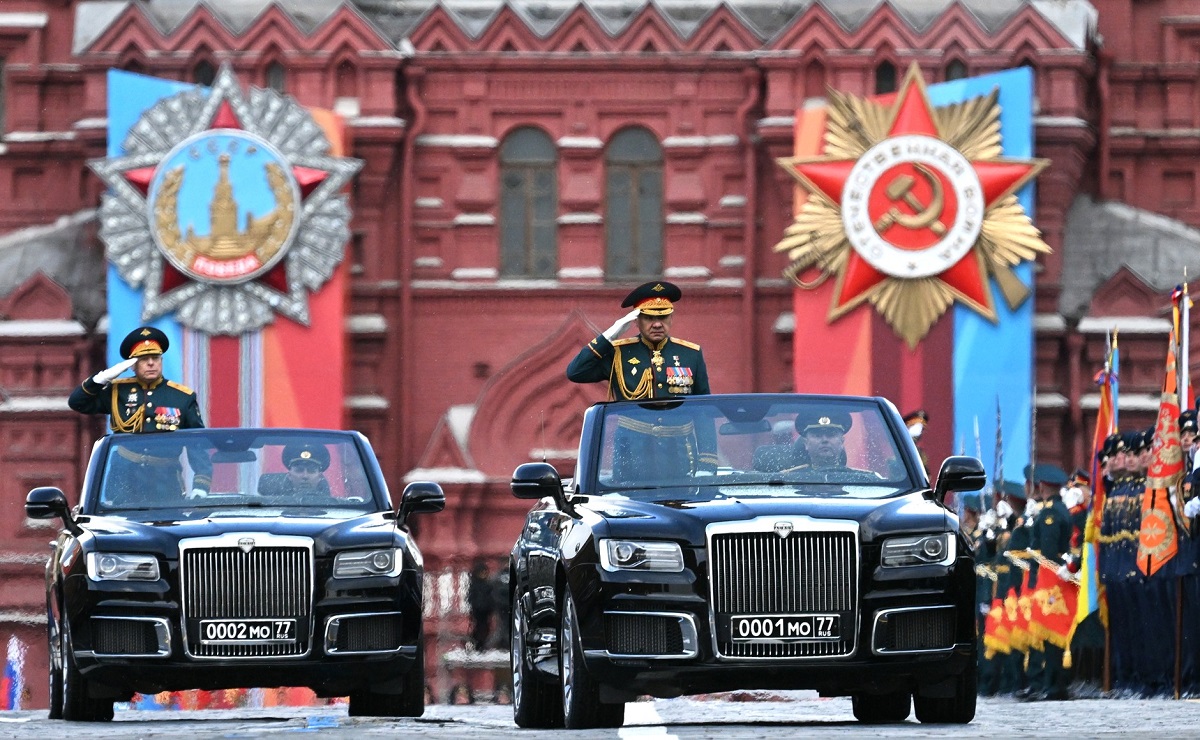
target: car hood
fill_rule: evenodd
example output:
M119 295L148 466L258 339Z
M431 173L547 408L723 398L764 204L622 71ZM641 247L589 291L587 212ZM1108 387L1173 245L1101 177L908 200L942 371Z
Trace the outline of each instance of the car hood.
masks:
M117 517L92 516L83 526L97 548L108 551L157 552L171 558L178 556L178 543L185 539L235 534L264 534L309 537L314 540L314 553L320 556L330 551L356 547L388 546L397 541L393 521L380 512L342 520L332 520L328 518L289 517L285 518L232 517L144 522Z
M761 517L804 517L813 519L852 521L858 523L862 540L871 541L881 536L896 533L946 531L950 526L950 518L946 509L926 499L918 492L877 499L764 495L764 488L744 489L741 494L700 489L671 489L650 493L639 493L637 499L615 496L593 496L579 508L602 521L610 536L635 537L643 534L659 538L668 532L697 545L705 543L705 527L710 523L752 520Z

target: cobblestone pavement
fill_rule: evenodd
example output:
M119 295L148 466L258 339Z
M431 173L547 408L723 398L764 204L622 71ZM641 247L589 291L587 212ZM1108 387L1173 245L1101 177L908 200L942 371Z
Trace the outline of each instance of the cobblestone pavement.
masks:
M1200 737L1200 700L1086 700L1024 704L1008 699L981 699L975 722L965 726L922 725L913 719L898 725L866 726L854 721L849 699L819 699L808 691L766 695L739 693L696 699L645 701L628 704L625 726L617 730L572 732L571 738L626 738L644 740L747 740L761 738L830 737L987 737L1020 736L1085 738L1151 735L1155 737ZM182 711L119 711L113 723L86 724L47 720L44 711L0 712L0 738L45 739L84 735L90 738L284 738L295 733L314 734L326 739L371 736L430 738L562 738L562 731L525 731L513 726L510 707L494 705L429 706L421 719L348 718L343 705L333 707Z

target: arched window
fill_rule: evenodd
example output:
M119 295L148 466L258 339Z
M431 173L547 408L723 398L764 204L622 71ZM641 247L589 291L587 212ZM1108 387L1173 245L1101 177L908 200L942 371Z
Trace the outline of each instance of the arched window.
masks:
M216 74L216 70L212 63L206 60L201 60L194 65L192 72L192 81L200 85L207 86L211 86L215 80Z
M506 137L500 148L500 275L506 277L552 278L557 274L557 154L554 143L543 131L530 127L522 127L515 130Z
M965 63L958 59L953 59L947 66L945 72L945 79L948 81L963 79L968 76L968 71Z
M662 149L652 133L642 128L629 128L618 132L609 143L606 153L606 277L610 280L661 275L663 267L663 163Z
M282 95L285 92L286 84L286 71L282 63L278 61L272 61L268 66L266 70L266 83L267 87Z
M897 71L895 65L888 61L884 61L879 63L875 70L874 90L876 94L885 94L897 91Z

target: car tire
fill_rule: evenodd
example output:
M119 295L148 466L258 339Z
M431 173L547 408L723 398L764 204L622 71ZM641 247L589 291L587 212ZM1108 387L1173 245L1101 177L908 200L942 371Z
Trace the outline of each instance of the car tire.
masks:
M62 644L59 635L60 630L53 614L49 613L47 622L49 677L49 719L62 719L63 711L63 661Z
M624 723L625 704L601 704L598 684L591 677L584 662L579 624L573 599L568 589L565 596L560 616L559 642L560 677L563 717L563 726L567 729L615 728Z
M512 610L512 625L510 637L510 660L512 675L512 703L515 723L521 728L556 728L562 726L561 707L554 685L539 678L533 669L528 654L526 638L528 619L520 596L514 596Z
M907 692L892 692L885 694L857 694L852 696L852 708L855 718L863 723L872 724L886 724L904 722L910 714L912 703L912 695Z
M949 698L934 698L914 696L914 703L917 719L923 723L954 724L967 724L973 720L976 712L977 690L977 668L973 662L956 680L954 696Z
M70 721L99 722L112 721L114 714L112 700L94 699L88 695L88 681L79 670L75 662L69 627L63 626L59 631L62 659L62 719Z

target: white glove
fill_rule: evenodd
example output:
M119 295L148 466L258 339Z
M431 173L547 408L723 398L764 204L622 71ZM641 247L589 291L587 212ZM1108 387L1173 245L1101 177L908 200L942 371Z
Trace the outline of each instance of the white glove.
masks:
M137 358L130 358L97 373L91 378L94 383L101 385L106 385L137 363Z
M1056 572L1059 579L1065 581L1070 581L1073 575L1066 565L1059 567Z
M208 496L208 492L200 488L193 488L185 497L190 501L205 498Z
M1184 506L1183 512L1188 518L1193 518L1200 514L1200 497L1190 499Z
M619 319L610 327L601 334L611 342L620 336L637 317L641 309L635 308L624 316Z

